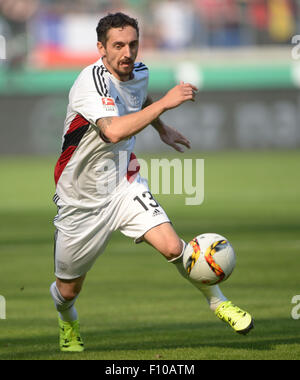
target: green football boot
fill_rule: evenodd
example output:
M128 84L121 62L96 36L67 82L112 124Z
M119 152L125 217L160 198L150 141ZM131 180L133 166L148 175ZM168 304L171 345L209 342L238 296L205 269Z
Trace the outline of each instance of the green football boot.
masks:
M63 352L80 352L84 351L84 345L82 339L80 335L79 325L79 321L77 320L76 320L72 322L67 322L63 321L59 318L58 317L59 323L60 336L59 338L60 350Z
M250 314L236 306L231 303L231 301L225 301L220 304L216 310L215 313L216 316L223 321L228 323L237 333L245 335L254 327L254 321Z

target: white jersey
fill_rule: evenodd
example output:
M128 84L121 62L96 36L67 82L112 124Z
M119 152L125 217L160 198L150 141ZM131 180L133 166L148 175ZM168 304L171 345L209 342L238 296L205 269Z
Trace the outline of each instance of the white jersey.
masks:
M84 69L75 82L69 94L69 103L65 122L62 145L62 152L55 168L56 193L54 197L55 202L59 207L69 206L81 209L99 208L111 200L115 193L123 191L130 181L130 174L136 174L139 169L133 153L135 142L135 136L114 144L110 143L101 133L96 124L98 119L106 117L121 116L140 111L147 97L148 79L148 69L143 63L134 64L133 77L130 81L123 82L118 80L108 71L100 58L100 60Z

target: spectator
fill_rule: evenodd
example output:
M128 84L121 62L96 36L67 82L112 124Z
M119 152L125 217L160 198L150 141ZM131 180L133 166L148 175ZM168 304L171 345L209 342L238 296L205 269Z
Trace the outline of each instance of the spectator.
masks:
M268 5L267 0L253 0L248 3L249 21L255 35L255 40L257 44L269 44L270 40L267 29L268 29L269 16L268 9Z
M240 18L238 2L234 0L195 0L195 6L197 7L200 18L199 22L205 25L207 36L207 44L210 46L235 46L241 44L241 35Z
M291 7L291 0L269 0L269 31L272 41L282 43L288 43L292 36L295 29L295 25Z
M8 67L11 69L16 69L22 67L26 61L28 50L28 37L26 33L26 28L27 22L34 14L37 10L39 5L39 0L0 0L0 13L4 19L8 28L6 37L7 41L7 51Z
M163 49L176 50L190 47L192 43L193 33L193 11L192 4L188 2L184 2L177 0L167 0L163 1L159 1L154 8L154 21L158 39L158 46Z

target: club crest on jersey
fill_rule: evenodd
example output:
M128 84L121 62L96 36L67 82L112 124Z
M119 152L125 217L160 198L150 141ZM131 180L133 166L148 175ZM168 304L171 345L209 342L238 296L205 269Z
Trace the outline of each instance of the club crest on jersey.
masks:
M102 99L102 103L106 111L115 111L115 103L113 98L107 97L103 97Z

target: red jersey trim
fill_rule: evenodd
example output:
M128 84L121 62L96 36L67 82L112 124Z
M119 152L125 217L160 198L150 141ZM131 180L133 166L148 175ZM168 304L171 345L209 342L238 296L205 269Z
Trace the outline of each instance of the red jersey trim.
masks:
M55 184L57 185L59 179L64 169L70 160L75 150L79 144L84 134L88 128L89 122L83 117L78 113L74 118L69 127L69 128L64 137L64 142L62 152L59 158L55 167L54 174Z
M89 122L84 118L81 115L77 114L71 123L68 130L66 134L68 134L72 132L78 128L87 124L89 124Z
M129 162L127 170L127 181L130 183L132 183L138 174L140 170L140 165L135 154L133 153L131 153Z
M55 167L54 177L55 179L55 184L57 184L60 177L64 169L68 163L72 156L77 146L69 146L61 155Z

